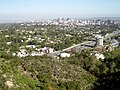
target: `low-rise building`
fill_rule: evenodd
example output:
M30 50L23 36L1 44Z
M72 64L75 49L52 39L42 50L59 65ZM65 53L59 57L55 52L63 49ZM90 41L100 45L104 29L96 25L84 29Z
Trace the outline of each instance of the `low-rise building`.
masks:
M60 56L61 58L70 57L70 54L68 53L61 53Z
M105 56L97 51L93 51L93 53L92 51L90 55L97 57L95 58L99 60L101 59L104 60L105 58Z

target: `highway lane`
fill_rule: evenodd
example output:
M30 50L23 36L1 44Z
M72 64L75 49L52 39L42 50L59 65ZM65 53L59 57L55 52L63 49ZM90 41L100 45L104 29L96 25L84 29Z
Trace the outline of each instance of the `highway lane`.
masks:
M64 49L62 50L56 51L53 53L51 54L56 55L58 55L62 52L69 51L73 49L79 48L81 50L91 48L93 46L95 46L96 42L94 41L85 41L85 42L75 45L72 46ZM104 37L105 40L110 38L116 35L120 34L120 30L116 31L115 31L110 34L109 33L106 37L105 35L105 39ZM116 41L115 39L111 41L112 44L110 45L115 46L115 45L118 46L119 45L117 39Z

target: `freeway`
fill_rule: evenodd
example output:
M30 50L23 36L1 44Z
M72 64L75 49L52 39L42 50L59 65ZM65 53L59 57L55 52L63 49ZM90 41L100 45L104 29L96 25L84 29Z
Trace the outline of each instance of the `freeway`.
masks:
M75 45L72 46L62 50L62 52L71 50L72 49L77 47L81 47L81 49L85 48L89 48L91 46L95 46L96 42L94 41L85 41L85 42ZM120 30L116 31L115 31L111 33L104 37L106 38L103 39L107 39L119 34L120 32ZM118 44L118 42L116 40L117 43L113 43L112 41L112 44ZM115 41L114 39L113 41ZM85 47L82 47L83 46Z
M76 45L74 45L65 49L53 52L51 55L56 56L56 55L60 55L60 53L67 51L71 51L73 49L77 49L81 50L91 48L91 46L93 46L97 43L94 41L87 41Z
M116 35L120 34L120 30L116 31L115 31L107 35L106 35L104 39L108 39Z
M119 46L119 42L115 39L113 39L109 42L111 42L111 46L114 47L118 47Z
M56 51L53 53L51 54L54 55L58 55L62 52L69 51L75 48L76 49L77 48L78 49L79 48L81 50L91 48L93 46L95 46L96 42L97 41L85 41L85 42L75 45L72 46L64 49L62 50ZM108 39L116 35L120 34L120 30L116 31L115 31L105 36L104 39ZM119 44L117 40L113 39L111 42L112 44L110 45L114 46L118 46L118 44Z
M75 45L72 46L62 50L64 53L64 51L68 51L74 48L86 45L94 42L92 41L88 41Z

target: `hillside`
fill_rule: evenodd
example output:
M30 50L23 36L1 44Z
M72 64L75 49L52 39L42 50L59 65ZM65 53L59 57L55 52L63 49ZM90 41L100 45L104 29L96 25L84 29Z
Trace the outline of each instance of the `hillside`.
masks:
M89 89L93 88L93 83L98 79L93 75L92 75L88 72L79 66L72 64L68 63L67 61L63 59L59 60L54 60L51 58L45 56L43 57L29 57L22 59L20 59L16 57L12 57L8 55L5 53L1 53L0 64L0 85L2 90L91 90Z
M120 48L117 48L112 51L103 52L106 58L103 60L97 60L94 56L90 56L90 52L89 50L85 50L81 52L76 54L69 58L61 58L58 60L46 56L38 57L32 57L20 58L11 56L8 54L4 52L0 52L0 90L103 90L107 89L112 90L119 90L120 86L120 75L119 77L120 69Z

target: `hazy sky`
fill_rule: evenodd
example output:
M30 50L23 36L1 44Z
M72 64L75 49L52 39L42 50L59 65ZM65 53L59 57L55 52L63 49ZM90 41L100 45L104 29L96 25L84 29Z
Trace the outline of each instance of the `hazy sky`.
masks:
M74 18L83 17L120 17L120 0L0 0L0 21L22 20L33 19L44 19L60 17L76 17Z

